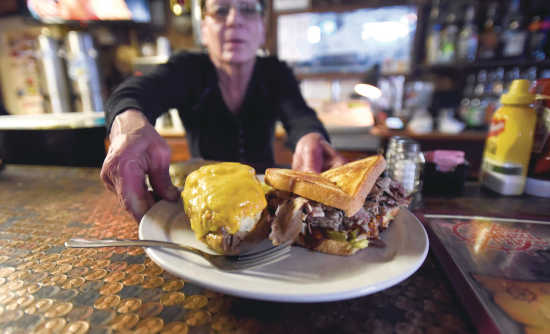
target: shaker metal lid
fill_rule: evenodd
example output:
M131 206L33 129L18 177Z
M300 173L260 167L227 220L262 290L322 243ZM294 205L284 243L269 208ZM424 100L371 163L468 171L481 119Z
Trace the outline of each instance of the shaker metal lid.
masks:
M420 152L420 144L416 141L412 139L406 138L403 139L398 141L396 145L396 151L399 152Z

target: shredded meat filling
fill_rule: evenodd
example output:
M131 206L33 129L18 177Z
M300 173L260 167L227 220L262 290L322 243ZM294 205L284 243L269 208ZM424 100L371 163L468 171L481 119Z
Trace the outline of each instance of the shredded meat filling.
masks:
M307 200L301 207L303 215L294 215L292 224L301 224L303 233L309 234L321 230L331 230L339 232L346 232L353 231L358 229L370 239L376 239L383 228L382 223L383 217L388 211L398 206L408 205L408 203L401 185L387 177L381 177L376 182L366 199L364 205L356 214L351 217L346 217L343 211L314 201ZM289 196L295 198L296 196L287 193L275 192L268 196L268 204L274 215L276 210L287 201Z
M245 232L238 232L234 234L231 234L227 232L225 228L221 227L222 237L222 241L221 246L224 253L225 254L233 254L238 252L238 248L243 239L247 236Z

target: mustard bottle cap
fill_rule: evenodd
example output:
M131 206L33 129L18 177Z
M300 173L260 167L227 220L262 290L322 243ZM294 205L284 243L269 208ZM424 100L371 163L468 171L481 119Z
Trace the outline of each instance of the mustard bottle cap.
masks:
M508 91L508 92L502 95L500 101L503 104L521 104L525 105L532 104L535 99L535 95L529 92L530 86L530 81L523 79L513 80L512 82Z

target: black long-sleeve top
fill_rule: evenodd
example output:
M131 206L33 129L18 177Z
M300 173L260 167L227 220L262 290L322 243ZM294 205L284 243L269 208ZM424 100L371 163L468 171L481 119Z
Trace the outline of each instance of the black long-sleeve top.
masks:
M216 71L207 54L182 52L172 56L166 64L159 65L154 71L146 75L133 77L127 80L114 91L106 103L106 124L109 132L116 115L130 108L137 109L143 112L152 124L158 116L172 108L176 108L184 124L192 156L211 160L244 162L253 166L261 173L265 168L274 166L273 141L276 121L281 121L288 135L288 143L293 150L297 142L302 136L310 132L319 132L328 139L328 134L312 109L308 107L300 92L298 84L290 68L284 63L273 57L257 57L252 76L241 108L237 114L231 113L224 102L219 88Z

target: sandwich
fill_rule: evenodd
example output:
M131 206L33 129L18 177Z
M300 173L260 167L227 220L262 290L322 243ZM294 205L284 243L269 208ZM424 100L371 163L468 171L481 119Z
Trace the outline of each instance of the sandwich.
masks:
M387 164L381 154L352 162L319 174L278 168L267 169L265 173L265 182L274 189L267 194L268 203L267 209L272 217L270 238L275 245L294 239L296 244L312 250L335 255L351 255L368 246L370 241L378 239L381 231L387 228L398 212L400 207L408 205L408 201L400 184L382 175Z
M177 187L183 189L186 179L189 174L203 166L220 162L221 161L206 160L199 158L193 158L183 162L178 162L170 164L169 168L169 172L170 178L173 184Z
M212 249L222 254L237 254L243 252L261 240L266 239L269 233L269 227L265 208L267 204L264 188L256 177L254 168L240 163L222 162L203 166L187 175L182 193L184 209L196 237Z

